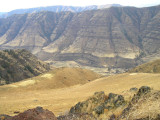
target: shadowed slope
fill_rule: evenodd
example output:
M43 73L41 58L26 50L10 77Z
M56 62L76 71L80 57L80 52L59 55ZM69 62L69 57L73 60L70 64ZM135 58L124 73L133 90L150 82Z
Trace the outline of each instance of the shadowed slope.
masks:
M20 50L8 50L0 51L0 85L7 84L15 82L28 78L36 76L42 73L47 72L50 68L48 64L40 60L39 60L32 54L28 51L23 49L22 50L18 49Z

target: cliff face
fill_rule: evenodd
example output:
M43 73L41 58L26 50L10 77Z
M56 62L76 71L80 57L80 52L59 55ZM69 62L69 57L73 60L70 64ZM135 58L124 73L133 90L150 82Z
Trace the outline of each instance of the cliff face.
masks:
M140 56L138 59L151 55L147 60L153 59L159 55L160 51L159 47L160 43L160 6L156 6L154 7L145 8L123 7L112 7L107 9L88 11L83 12L79 13L63 12L59 13L45 12L17 15L12 16L5 19L0 19L0 43L1 49L8 48L25 48L29 50L40 58L44 60L69 61L75 61L81 64L92 66L109 66L122 67L134 66L136 63L134 59Z
M29 52L25 50L3 50L5 51L0 51L0 85L7 84L19 81L27 78L36 76L49 70L50 69L49 65L39 60L33 55Z

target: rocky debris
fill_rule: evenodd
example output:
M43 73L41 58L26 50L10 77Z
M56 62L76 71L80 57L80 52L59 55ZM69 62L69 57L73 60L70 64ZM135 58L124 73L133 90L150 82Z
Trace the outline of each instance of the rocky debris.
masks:
M84 113L80 114L71 114L57 117L58 120L97 120L92 114Z
M121 106L125 106L125 102L126 103L123 96L121 95L119 95L111 93L107 96L105 95L103 91L99 92L94 93L94 95L87 100L82 102L80 102L71 108L69 113L89 113L94 115L95 116L99 116L104 113L104 110L108 111L111 110L115 109Z
M50 111L49 110L45 110L41 107L37 107L33 109L30 109L24 112L10 118L6 119L7 120L57 120L57 119L54 114Z

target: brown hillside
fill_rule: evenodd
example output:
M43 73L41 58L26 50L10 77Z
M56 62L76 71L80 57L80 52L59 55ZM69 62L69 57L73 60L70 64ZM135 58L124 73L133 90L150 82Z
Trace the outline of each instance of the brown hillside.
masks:
M89 70L78 68L58 68L56 69L51 71L44 74L40 75L36 77L30 78L26 80L12 84L7 88L11 88L10 89L17 87L15 88L22 88L28 90L37 90L41 89L42 90L47 89L51 89L60 88L69 87L75 85L79 85L87 83L101 77L100 75Z
M28 78L36 76L49 70L50 68L48 64L39 60L32 54L28 51L23 49L22 50L18 49L20 50L6 50L0 51L0 85L7 84L15 82Z
M128 71L131 73L131 72L142 73L160 73L160 59L158 60L157 60L147 63L140 65Z

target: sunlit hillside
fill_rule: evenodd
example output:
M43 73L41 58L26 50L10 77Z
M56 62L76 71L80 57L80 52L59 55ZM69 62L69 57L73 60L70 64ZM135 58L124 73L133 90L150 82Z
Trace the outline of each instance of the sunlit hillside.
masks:
M36 89L48 84L48 86L54 86L54 83L49 80L50 79L48 78L52 76L48 74L41 75L39 78L39 83L32 84L25 86L22 81L14 84L8 85L7 85L0 87L0 114L5 114L14 115L14 112L17 111L22 112L27 109L36 107L37 106L41 106L50 110L56 114L57 115L67 112L70 108L70 107L74 105L78 102L86 99L90 96L95 92L99 91L103 91L107 94L112 92L113 93L117 93L122 94L126 91L133 87L137 87L138 88L145 85L149 86L157 90L160 90L160 74L142 73L126 73L124 74L115 75L111 76L97 79L93 81L89 81L85 84L79 84L72 86L63 88L55 89L48 89L47 87L43 87L43 89ZM42 79L41 81L40 78L45 76L45 77L48 77L45 81L45 85ZM25 85L28 81L24 81ZM74 80L76 80L76 77L74 77ZM32 80L27 80L30 81Z

